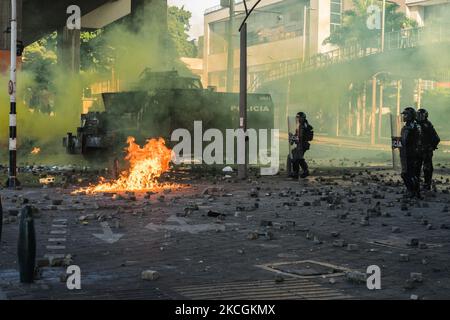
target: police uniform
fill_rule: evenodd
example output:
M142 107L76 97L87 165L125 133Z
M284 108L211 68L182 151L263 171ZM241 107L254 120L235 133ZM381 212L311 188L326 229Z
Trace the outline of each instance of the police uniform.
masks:
M415 114L412 118L406 121L404 126L401 131L401 140L400 155L402 171L401 176L404 182L410 196L420 197L420 187L419 180L417 176L417 167L419 155L420 141L421 134L420 131L420 127L416 121ZM404 115L407 111L416 113L414 109L406 110L405 108Z
M419 180L423 169L424 180L424 184L425 188L429 190L431 187L433 171L433 153L437 148L438 144L440 143L440 139L434 127L430 121L426 119L428 114L425 110L421 109L419 112L423 111L426 115L426 117L418 120L421 130L421 135L420 140L421 140L419 153L417 161L416 174Z
M314 133L313 128L308 122L306 118L300 122L295 134L296 138L295 142L297 146L292 150L293 170L293 177L297 178L299 176L300 166L303 172L301 177L307 177L309 174L308 165L304 157L306 151L310 150L310 142L313 138Z

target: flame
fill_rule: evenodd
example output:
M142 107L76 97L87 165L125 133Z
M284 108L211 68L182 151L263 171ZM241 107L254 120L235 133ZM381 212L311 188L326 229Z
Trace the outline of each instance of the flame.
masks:
M126 148L127 154L125 158L130 164L130 169L121 173L120 177L116 180L111 182L106 181L106 179L102 177L97 185L92 185L86 188L79 189L74 193L84 192L88 193L109 192L132 191L148 191L158 189L164 187L157 180L163 173L168 171L170 167L169 165L172 157L172 151L166 147L164 139L161 138L148 140L145 146L141 148L135 141L135 137L128 137L127 141L128 147Z
M36 155L40 153L41 149L40 147L34 147L30 153L31 154Z

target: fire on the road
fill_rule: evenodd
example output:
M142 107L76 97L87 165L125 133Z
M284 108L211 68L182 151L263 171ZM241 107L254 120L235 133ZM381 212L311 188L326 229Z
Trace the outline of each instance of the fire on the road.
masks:
M39 147L34 147L30 153L33 155L36 155L40 153L41 152L41 148Z
M102 177L97 185L92 185L88 187L77 190L76 193L83 192L89 193L108 192L137 191L148 191L162 188L163 186L157 180L163 173L168 171L170 167L170 163L172 156L172 151L165 145L165 141L161 138L148 140L144 147L140 147L135 141L134 136L127 139L128 146L126 150L127 154L125 158L130 164L129 170L122 172L117 180L109 182Z

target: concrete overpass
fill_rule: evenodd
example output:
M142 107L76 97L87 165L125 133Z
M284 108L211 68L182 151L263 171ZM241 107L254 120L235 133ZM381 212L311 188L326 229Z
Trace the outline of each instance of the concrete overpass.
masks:
M17 0L18 8L18 38L26 46L54 31L59 31L61 37L59 42L63 63L73 69L77 69L79 65L79 47L80 43L79 38L80 32L76 30L72 31L65 27L68 16L67 9L70 5L77 5L80 7L82 16L82 28L87 29L94 29L103 27L113 22L128 16L133 16L144 3L155 7L155 18L160 19L165 19L167 7L167 0L57 0L53 1L41 0ZM8 32L10 24L10 4L11 0L0 0L0 71L9 65L9 58L10 36Z

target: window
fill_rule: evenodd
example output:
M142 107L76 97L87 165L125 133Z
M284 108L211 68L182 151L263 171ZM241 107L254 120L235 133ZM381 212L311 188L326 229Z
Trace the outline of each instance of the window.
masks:
M341 24L342 18L342 0L331 0L330 20L330 29L331 33L335 31Z

